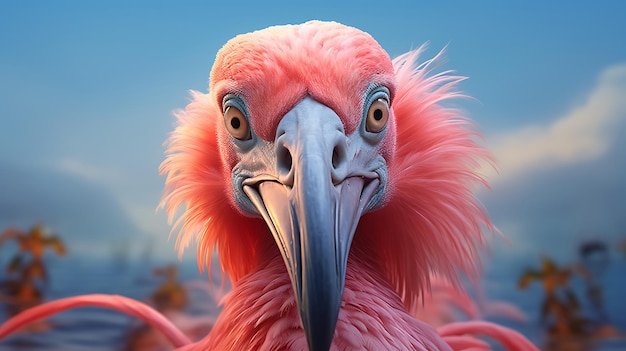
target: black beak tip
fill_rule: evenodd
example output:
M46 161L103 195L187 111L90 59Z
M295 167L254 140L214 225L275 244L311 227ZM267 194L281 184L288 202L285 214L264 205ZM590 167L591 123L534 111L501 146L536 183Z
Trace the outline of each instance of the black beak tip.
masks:
M338 318L341 302L341 298L343 289L338 289L335 287L324 292L326 293L310 294L304 295L300 305L301 307L300 311L310 351L328 351L332 343Z
M306 332L307 342L309 346L310 351L327 351L329 350L333 340L336 322L329 322L337 319L327 318L323 318L317 323L314 318L308 323L308 327L305 327Z

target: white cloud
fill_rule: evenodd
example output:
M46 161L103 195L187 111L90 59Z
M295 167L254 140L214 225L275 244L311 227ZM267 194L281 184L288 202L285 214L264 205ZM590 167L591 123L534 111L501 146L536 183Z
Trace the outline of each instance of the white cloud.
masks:
M141 229L143 233L160 238L160 240L166 241L169 234L169 226L167 222L167 216L164 211L157 211L155 206L133 203L135 204L129 204L125 207L127 214L129 214L134 223Z
M521 176L533 170L553 168L594 159L605 154L615 140L615 130L621 121L626 120L626 63L607 68L601 75L596 86L582 103L567 114L546 125L532 125L505 133L490 139L487 145L494 155L499 169L499 175L487 167L484 172L491 182L500 182Z
M54 163L54 168L68 174L81 178L105 188L117 201L118 206L137 229L143 236L143 240L156 240L153 251L161 256L175 257L174 240L167 240L170 231L164 211L156 212L156 202L153 203L128 191L129 182L121 169L91 164L72 158L64 158Z
M121 175L119 171L115 169L99 167L71 158L64 158L54 164L55 167L61 171L67 173L92 181L110 186L111 183L121 178Z

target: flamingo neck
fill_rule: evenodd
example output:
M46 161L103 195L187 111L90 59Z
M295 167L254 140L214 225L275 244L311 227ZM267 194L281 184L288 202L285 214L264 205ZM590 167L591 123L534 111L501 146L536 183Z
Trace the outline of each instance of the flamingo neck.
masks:
M224 307L213 329L209 335L188 350L208 350L264 350L268 349L293 350L306 350L307 346L305 334L298 313L298 309L289 276L281 257L277 255L261 266L235 283L232 290L224 299ZM430 326L417 320L406 311L399 296L372 267L352 255L348 263L343 299L331 350L358 349L373 349L450 350L447 345Z

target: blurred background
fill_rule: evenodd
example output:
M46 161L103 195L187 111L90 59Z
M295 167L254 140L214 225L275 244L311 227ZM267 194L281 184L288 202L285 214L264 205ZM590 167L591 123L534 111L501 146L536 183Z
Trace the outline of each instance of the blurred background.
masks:
M545 349L582 350L623 350L626 316L626 185L626 2L593 3L585 1L553 2L362 2L343 5L336 2L296 5L289 2L224 2L109 1L105 2L65 1L44 2L0 0L0 289L0 322L23 308L43 301L82 293L118 293L149 302L168 313L194 335L205 334L218 310L214 304L223 292L209 289L207 274L198 271L193 247L179 257L164 211L156 211L165 181L157 172L164 155L163 143L174 126L173 111L187 105L190 90L207 91L209 72L217 50L232 36L273 25L303 22L312 19L333 20L362 29L372 35L393 57L428 43L427 60L445 48L445 69L469 77L460 88L473 98L453 102L477 123L496 159L499 171L484 170L493 189L477 193L506 238L494 236L484 261L482 292L473 292L473 299L505 302L522 315L504 309L483 315L518 329ZM111 312L88 309L64 313L52 321L0 344L0 349L83 350L153 349L157 346L140 344L150 332L130 318Z

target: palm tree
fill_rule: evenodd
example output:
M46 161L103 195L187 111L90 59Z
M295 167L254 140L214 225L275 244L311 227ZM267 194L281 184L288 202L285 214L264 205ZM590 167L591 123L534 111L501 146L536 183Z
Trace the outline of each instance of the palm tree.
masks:
M37 224L27 232L11 227L6 229L0 235L0 245L9 240L16 240L19 244L21 252L28 252L33 255L33 260L42 260L45 249L49 247L53 249L58 255L66 255L66 248L57 235L46 235L44 226L41 224Z
M162 311L167 310L179 310L183 308L187 305L187 292L184 286L178 281L178 269L174 264L170 264L164 267L155 268L152 273L156 276L164 276L165 279L154 292L151 297L152 300L158 309Z
M42 294L41 283L47 282L48 276L43 257L45 251L49 247L59 255L66 255L66 249L59 237L55 235L47 235L44 227L41 223L33 227L27 232L11 227L4 230L0 235L0 246L4 243L11 240L16 240L19 246L19 250L9 262L6 272L9 277L6 281L0 282L0 287L14 302L14 308L10 308L10 313L13 314L23 309L39 303L42 298Z
M545 296L544 300L542 304L541 315L542 322L548 322L548 329L550 334L554 336L566 336L583 335L587 333L587 320L579 315L580 309L580 305L578 300L569 285L569 280L573 272L578 272L577 269L570 267L560 267L552 260L544 256L539 270L529 268L524 271L518 283L519 289L525 289L533 282L538 281L543 285Z

